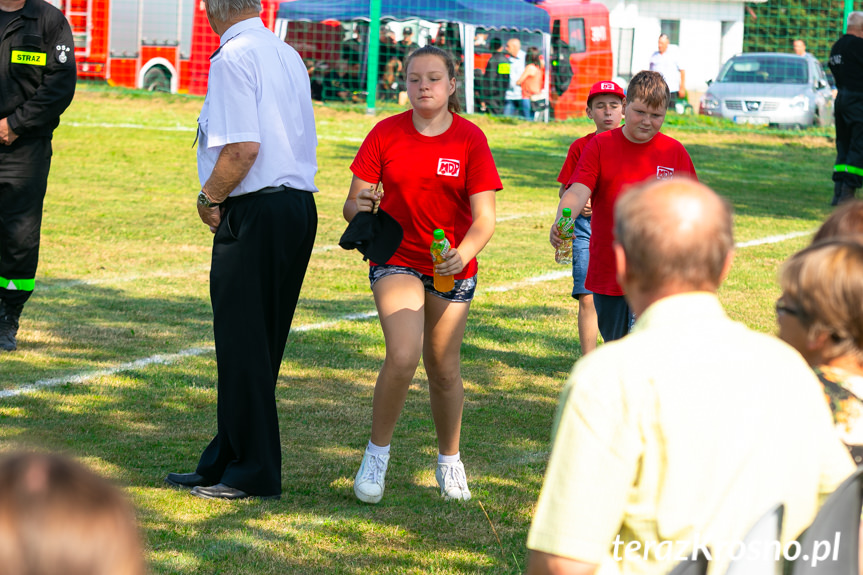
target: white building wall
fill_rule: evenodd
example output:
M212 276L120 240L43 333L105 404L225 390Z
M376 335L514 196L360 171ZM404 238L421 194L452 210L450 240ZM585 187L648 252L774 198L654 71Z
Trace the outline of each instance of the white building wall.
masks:
M661 31L660 20L678 20L680 24L680 37L679 46L683 67L686 72L686 88L695 92L703 92L707 86L707 81L715 78L722 63L732 55L742 52L745 10L743 2L738 0L719 1L715 0L693 1L657 0L598 0L609 8L614 57L614 72L618 76L620 56L619 51L621 35L625 35L627 29L633 29L632 75L648 67L650 57L657 49L657 41Z

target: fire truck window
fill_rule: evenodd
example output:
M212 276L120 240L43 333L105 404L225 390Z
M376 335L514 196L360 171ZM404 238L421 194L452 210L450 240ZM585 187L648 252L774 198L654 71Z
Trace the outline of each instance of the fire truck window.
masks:
M582 53L586 51L585 32L584 18L575 18L573 19L569 19L568 25L569 29L569 45L573 53Z

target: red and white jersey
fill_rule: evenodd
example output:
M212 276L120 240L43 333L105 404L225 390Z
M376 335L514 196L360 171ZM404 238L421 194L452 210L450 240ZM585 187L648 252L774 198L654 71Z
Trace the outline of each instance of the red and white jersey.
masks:
M567 184L580 183L592 190L592 233L590 245L590 260L585 287L593 292L605 295L623 295L623 291L617 282L615 256L612 248L614 223L613 209L617 198L631 186L655 179L664 180L682 176L697 179L694 166L688 153L680 142L659 132L649 142L642 144L633 143L625 137L621 127L595 136L584 148L575 171Z
M503 189L485 134L474 124L456 114L448 131L430 138L418 133L412 122L412 110L380 121L368 134L350 168L356 177L370 183L382 182L384 193L380 206L401 224L404 234L400 247L388 262L371 262L407 266L427 275L434 274L429 250L434 228L443 229L450 242L457 248L473 222L469 196L480 192ZM473 258L455 279L463 279L477 274L477 261Z

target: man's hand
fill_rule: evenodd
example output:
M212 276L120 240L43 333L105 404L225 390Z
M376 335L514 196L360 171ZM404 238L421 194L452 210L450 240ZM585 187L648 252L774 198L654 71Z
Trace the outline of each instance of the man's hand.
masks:
M17 139L18 135L13 131L9 128L7 118L2 118L0 121L0 144L8 146L10 145Z
M214 233L216 232L221 220L221 210L219 206L207 207L197 202L196 199L196 204L199 216L204 224L208 225L211 232Z

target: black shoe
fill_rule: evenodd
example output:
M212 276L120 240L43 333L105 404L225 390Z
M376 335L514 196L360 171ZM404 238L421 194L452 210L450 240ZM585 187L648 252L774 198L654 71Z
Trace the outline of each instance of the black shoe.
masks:
M208 487L215 484L197 473L169 473L164 480L167 483L176 487L186 488L190 488L202 486Z
M838 200L838 204L842 204L848 201L854 200L856 196L857 189L849 186L844 183L841 188L840 194Z
M255 497L262 499L280 499L280 495L262 496L257 496L249 494L241 490L220 483L212 486L201 486L193 488L190 493L195 496L207 499L219 499L234 500Z
M834 183L834 194L832 200L830 204L832 206L838 206L840 195L841 197L842 182L838 181Z
M13 307L7 306L4 302L0 301L0 350L11 352L17 350L17 342L16 338L19 325L19 320L21 312L23 306Z

